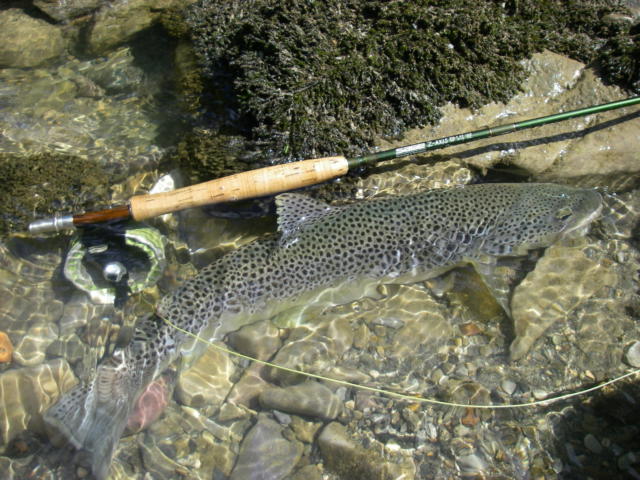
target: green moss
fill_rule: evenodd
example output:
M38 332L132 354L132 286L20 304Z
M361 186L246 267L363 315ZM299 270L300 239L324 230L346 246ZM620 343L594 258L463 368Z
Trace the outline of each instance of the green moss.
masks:
M24 231L30 221L38 217L47 216L57 213L72 213L90 208L95 209L96 204L106 204L109 183L117 180L109 177L96 163L75 157L47 153L24 156L13 154L0 153L0 176L3 180L3 186L0 190L0 203L3 207L0 217L0 236L4 236L12 232Z
M247 157L241 157L246 151L245 139L239 136L225 135L208 129L193 129L195 130L179 143L175 154L171 160L175 161L188 173L190 182L195 183L241 172L257 166L251 164L251 159Z
M188 38L189 30L189 26L185 20L182 9L178 8L170 8L162 11L160 18L161 25L170 36L176 39L181 39Z
M546 47L588 63L597 57L599 48L607 39L626 34L624 27L602 20L610 13L618 10L618 2L611 0L509 0L505 2L490 0L420 0L400 2L353 0L298 1L286 0L225 1L201 0L189 10L187 17L196 51L209 80L206 90L224 96L227 109L240 115L236 124L249 127L252 138L265 146L264 153L273 157L309 157L338 153L354 155L369 149L376 135L397 136L409 128L436 122L439 117L438 107L448 102L473 107L510 98L518 89L525 74L519 61Z
M629 37L622 35L616 37L607 42L598 56L596 64L603 76L610 82L627 88L637 94L640 94L640 32L633 36Z

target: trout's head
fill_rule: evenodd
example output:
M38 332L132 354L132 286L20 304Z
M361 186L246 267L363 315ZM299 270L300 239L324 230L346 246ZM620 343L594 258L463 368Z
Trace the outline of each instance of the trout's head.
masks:
M602 197L597 191L553 184L523 184L516 186L514 193L514 202L503 213L491 236L493 247L503 245L500 251L491 253L507 255L521 255L532 249L545 247L568 235L575 236L585 233L589 224L599 215L602 208Z

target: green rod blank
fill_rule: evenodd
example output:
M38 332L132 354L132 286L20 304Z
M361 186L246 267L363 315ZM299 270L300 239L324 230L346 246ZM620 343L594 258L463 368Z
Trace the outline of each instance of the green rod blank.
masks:
M461 144L477 140L496 136L565 120L638 104L640 103L640 95L626 99L589 107L526 120L525 121L463 133L428 141L370 154L364 156L348 159L349 169L359 166L426 152L443 148L453 145Z

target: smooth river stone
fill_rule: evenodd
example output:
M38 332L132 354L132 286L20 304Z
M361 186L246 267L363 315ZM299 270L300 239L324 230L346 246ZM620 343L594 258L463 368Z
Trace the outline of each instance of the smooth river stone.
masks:
M6 445L15 435L27 429L39 434L45 434L44 424L41 416L52 404L56 402L62 392L68 391L77 381L68 363L62 359L57 359L47 363L34 367L8 370L0 375L0 446Z
M33 5L54 19L59 22L65 22L77 17L90 13L102 5L102 0L34 0Z
M542 336L545 331L558 320L563 320L580 305L602 289L614 286L618 279L611 261L604 257L604 252L596 245L590 245L584 242L580 245L553 245L548 248L543 256L537 263L535 268L515 289L511 304L516 337L510 347L511 360L518 360L525 356L535 341Z
M318 438L318 444L322 457L327 468L339 474L341 478L365 478L373 480L381 480L389 478L387 467L383 458L372 449L367 450L352 440L346 428L338 422L332 422L323 429Z
M133 36L150 27L159 20L163 10L167 10L173 7L182 7L194 0L115 0L105 4L94 16L94 23L88 34L88 46L93 53L102 54L115 47L130 40Z
M229 334L229 343L237 352L262 360L268 360L282 346L282 341L279 336L279 330L269 321L262 321L245 326L238 330Z
M333 420L342 412L343 406L342 402L329 388L322 384L315 381L309 381L302 384L282 388L278 387L268 389L262 392L259 397L260 404L264 407L294 414L321 418L327 420Z
M40 320L38 324L31 326L26 333L18 342L15 347L14 354L14 362L23 366L36 366L45 361L46 351L50 344L58 338L58 326L54 323L46 323Z
M0 12L0 67L8 67L19 68L36 66L60 56L64 51L66 44L61 29L43 20L31 17L20 9L9 9Z
M283 427L264 414L259 414L257 422L249 431L243 439L237 461L229 480L277 480L288 478L301 457L303 449L302 442L286 440L282 435Z
M176 395L178 402L189 407L202 408L207 415L213 414L223 402L233 385L230 379L234 372L234 366L227 354L210 346L195 362L192 366L180 373L176 385Z

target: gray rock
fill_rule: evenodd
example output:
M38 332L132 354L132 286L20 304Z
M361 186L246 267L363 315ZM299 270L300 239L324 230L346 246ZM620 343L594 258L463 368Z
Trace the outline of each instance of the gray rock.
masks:
M481 457L476 454L470 454L468 455L462 455L456 458L456 462L463 476L464 477L469 476L473 476L477 475L482 476L483 473L488 467L485 461Z
M603 450L602 446L598 440L593 434L590 433L585 436L584 440L584 444L587 449L596 454L601 454Z
M34 0L33 4L40 10L56 21L61 22L66 22L70 20L92 12L100 7L104 1L101 0Z
M229 343L233 348L239 352L261 360L267 360L279 349L282 343L280 338L278 329L269 321L262 321L245 326L237 331L233 332L229 335Z
M323 476L322 471L317 465L307 465L296 472L291 478L291 480L322 480Z
M280 387L267 389L260 394L259 399L261 405L265 408L273 409L295 414L304 415L330 420L334 419L339 415L343 408L343 404L339 399L329 388L315 381L310 381L299 385L281 388Z
M183 405L198 408L203 408L205 413L211 414L220 407L233 385L230 378L234 371L234 367L228 355L210 346L189 368L180 372L176 387L176 399Z
M640 368L640 341L635 341L626 349L624 358L626 363L635 368Z
M9 9L0 12L0 67L11 67L20 68L37 66L60 56L65 51L66 43L60 29L42 20L33 18L29 16L20 9Z
M42 364L36 367L13 369L3 372L0 376L0 429L0 446L6 445L15 435L27 429L38 434L45 434L45 428L42 418L43 412L56 402L60 394L69 390L77 381L68 363L62 359L58 359Z
M13 355L13 359L17 364L25 366L34 366L38 365L44 361L46 351L49 346L58 336L58 326L54 323L37 322L36 324L32 325L26 333L16 345Z
M373 449L366 449L352 441L345 427L337 422L332 422L323 429L318 438L318 445L326 467L339 474L341 478L359 478L376 479L395 478L389 477L388 466L384 459Z
M103 61L99 60L84 71L87 79L95 84L94 88L103 89L107 94L130 93L134 92L139 89L144 79L144 74L141 68L135 65L135 59L130 47L122 47L109 54Z
M176 6L185 6L193 2L189 0L115 0L101 8L95 16L94 23L89 33L88 42L90 51L96 54L101 54L130 40L134 35L151 26L158 20L163 11Z
M507 379L506 379L501 382L501 387L503 391L509 395L512 395L515 391L517 386L516 383L511 380Z
M276 480L288 478L302 456L303 447L300 442L287 440L282 436L283 428L276 422L265 415L260 415L257 422L246 435L243 439L237 461L229 480Z

